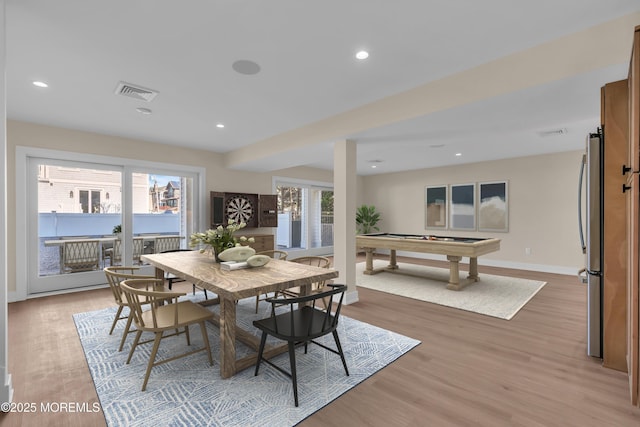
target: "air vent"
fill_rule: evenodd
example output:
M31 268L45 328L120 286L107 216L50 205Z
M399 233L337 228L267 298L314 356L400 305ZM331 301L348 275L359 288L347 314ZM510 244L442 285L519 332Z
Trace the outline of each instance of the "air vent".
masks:
M159 92L149 89L124 82L119 82L115 90L115 94L124 96L147 102L152 101L156 96Z
M566 128L562 128L558 129L548 130L538 132L539 136L542 137L548 137L553 136L566 134L568 132Z

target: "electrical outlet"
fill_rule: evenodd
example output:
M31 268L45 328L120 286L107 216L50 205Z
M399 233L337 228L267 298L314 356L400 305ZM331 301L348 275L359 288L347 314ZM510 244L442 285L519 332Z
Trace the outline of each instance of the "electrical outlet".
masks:
M531 255L531 248L525 248L525 255Z

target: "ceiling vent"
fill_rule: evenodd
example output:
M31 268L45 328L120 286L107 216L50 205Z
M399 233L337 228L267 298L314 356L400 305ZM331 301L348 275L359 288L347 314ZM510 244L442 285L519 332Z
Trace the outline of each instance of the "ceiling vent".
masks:
M547 130L538 132L539 136L542 137L548 137L552 136L563 135L567 133L568 132L566 128L561 128L559 129Z
M147 102L151 101L157 96L158 92L150 89L124 82L119 82L115 90L115 94L124 96Z

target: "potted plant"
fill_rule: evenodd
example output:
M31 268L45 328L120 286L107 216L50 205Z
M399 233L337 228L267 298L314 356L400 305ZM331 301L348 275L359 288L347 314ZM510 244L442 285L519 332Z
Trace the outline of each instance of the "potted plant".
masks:
M379 231L377 224L380 220L380 213L376 211L375 206L371 205L363 205L358 207L356 212L356 216L357 232L360 234L368 234L374 231Z

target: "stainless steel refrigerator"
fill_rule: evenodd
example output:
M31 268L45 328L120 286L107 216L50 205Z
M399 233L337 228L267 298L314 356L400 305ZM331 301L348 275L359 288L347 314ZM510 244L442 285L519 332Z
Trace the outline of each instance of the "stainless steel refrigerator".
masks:
M586 256L585 274L582 278L587 286L587 355L602 358L602 329L603 275L603 226L604 204L603 200L604 166L603 162L604 146L603 132L599 129L597 133L589 134L586 143L586 152L583 156L579 177L579 218L580 240L583 252ZM586 204L582 200L583 189L586 196ZM581 212L585 207L586 213ZM586 220L584 225L582 219Z

